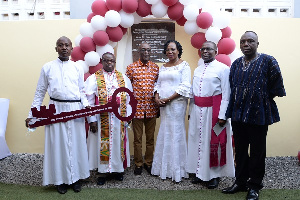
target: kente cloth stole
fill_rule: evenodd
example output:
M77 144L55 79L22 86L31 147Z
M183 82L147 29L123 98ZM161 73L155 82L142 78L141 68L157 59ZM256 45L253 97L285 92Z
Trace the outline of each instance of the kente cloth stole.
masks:
M222 166L226 164L226 149L227 137L226 128L224 128L218 136L216 134L213 129L213 128L218 121L218 117L222 98L222 94L214 96L208 97L200 97L194 96L195 104L200 107L212 107L212 124L211 131L210 152L210 167L213 167ZM221 149L221 153L220 164L218 162L218 148L220 144Z
M110 148L109 150L110 145L110 141L109 118L109 114L110 113L106 112L100 114L101 122L101 133L100 154L100 164L108 164L109 162ZM99 103L100 105L104 105L108 103L108 97L106 88L106 84L102 68L95 73L98 87L98 95ZM121 156L123 161L127 160L126 159L126 155L125 151L126 151L124 144L124 140L126 140L125 135L125 122L121 121L120 125L121 125L120 129L121 139ZM121 95L120 108L120 115L124 117L126 117L126 93L122 91ZM116 69L115 72L117 78L118 86L121 87L125 87L125 82L121 72L120 74Z

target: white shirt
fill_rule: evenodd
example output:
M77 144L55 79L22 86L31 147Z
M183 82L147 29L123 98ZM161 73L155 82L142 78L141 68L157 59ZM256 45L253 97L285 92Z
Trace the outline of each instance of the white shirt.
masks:
M83 69L74 62L69 60L67 61L61 61L59 58L47 63L43 66L37 86L34 99L31 107L39 107L42 103L45 96L46 90L50 97L61 100L80 100L85 107L89 105L84 92L84 88ZM31 112L29 112L29 118L33 118Z

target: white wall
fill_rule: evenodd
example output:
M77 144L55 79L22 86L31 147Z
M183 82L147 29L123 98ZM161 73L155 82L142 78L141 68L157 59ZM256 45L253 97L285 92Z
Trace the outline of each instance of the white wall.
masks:
M70 0L70 18L73 19L86 19L88 15L92 12L91 9L91 7L92 3L96 0Z

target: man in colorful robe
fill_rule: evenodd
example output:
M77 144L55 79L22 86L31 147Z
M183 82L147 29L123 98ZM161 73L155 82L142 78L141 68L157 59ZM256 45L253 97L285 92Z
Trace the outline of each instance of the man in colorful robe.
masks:
M230 68L224 64L216 60L217 47L215 43L211 42L205 42L200 50L202 58L204 62L197 67L194 72L192 92L193 90L193 98L190 102L189 124L188 139L188 148L187 171L190 173L195 173L196 177L192 181L192 183L199 183L203 181L207 182L207 187L210 189L216 188L219 183L219 177L226 176L234 177L234 166L231 128L230 124L225 115L229 100L230 93L229 78L229 74Z
M75 192L79 192L81 189L80 179L84 179L90 176L89 170L87 148L85 136L85 131L84 118L80 118L69 121L45 126L45 147L43 167L43 185L53 184L57 186L57 191L62 194L67 193L67 189L70 184ZM42 69L35 94L33 102L31 107L40 107L43 101L46 92L48 92L50 99L49 104L54 104L56 109L56 114L63 112L67 112L81 109L90 106L84 92L84 75L82 68L74 62L69 60L72 49L72 44L69 38L63 36L57 40L55 49L58 53L58 59L45 64ZM31 110L25 124L27 128L32 116Z
M112 112L106 112L88 118L90 129L87 140L89 158L90 170L98 169L100 175L97 180L97 185L104 185L110 173L116 180L123 181L123 173L125 168L130 166L130 160L129 145L127 127L127 122L120 121ZM105 53L102 57L102 62L103 68L99 70L94 74L87 78L85 82L85 91L89 101L92 106L96 104L103 105L107 104L110 100L115 90L121 87L125 87L132 91L132 86L130 80L120 72L115 69L116 60L114 55L110 53ZM131 108L128 104L130 99L127 93L119 93L117 96L117 101L120 106L119 111L120 115L125 117L131 115Z
M244 55L233 62L231 68L229 77L231 89L231 94L228 108L226 114L227 118L231 118L233 134L235 144L236 178L235 183L230 187L222 190L223 193L232 194L241 191L246 191L248 188L247 200L259 200L259 190L263 187L262 183L265 172L266 140L268 126L276 122L280 121L279 113L274 98L276 96L281 97L286 95L279 66L275 58L269 55L256 52L259 44L257 34L252 31L247 31L242 36L240 40L240 49Z
M135 164L134 175L141 175L143 166L150 175L153 161L154 143L154 135L156 123L156 119L158 114L158 108L154 100L154 85L158 78L159 68L154 62L150 61L151 48L149 44L145 42L140 44L138 51L140 56L139 60L127 66L126 74L132 83L134 95L138 102L137 107L137 111L132 122L133 131L134 135L134 160ZM143 126L145 126L146 144L146 149L144 158L143 162L142 147Z

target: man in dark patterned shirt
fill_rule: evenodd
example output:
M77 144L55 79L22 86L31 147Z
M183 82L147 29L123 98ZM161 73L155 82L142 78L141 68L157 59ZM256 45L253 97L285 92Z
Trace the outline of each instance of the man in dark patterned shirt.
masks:
M237 59L232 63L229 79L230 79L231 93L230 101L227 110L226 116L231 119L232 123L233 135L235 144L236 180L234 184L230 187L222 190L223 193L232 194L241 191L249 190L246 199L250 200L255 200L259 199L259 190L263 187L262 183L265 172L266 140L268 126L276 122L280 121L279 114L274 98L276 96L281 97L286 95L279 66L275 58L269 55L257 53L257 48L259 44L257 34L252 31L247 31L242 36L240 40L240 48L244 56ZM250 145L250 154L247 153Z
M139 60L127 66L126 75L130 80L132 84L134 95L138 102L137 106L137 110L134 118L132 121L133 130L134 134L134 157L135 167L134 174L139 176L142 172L142 167L144 162L144 167L151 175L151 170L153 158L154 144L154 135L156 123L156 119L158 112L158 108L154 100L154 85L158 78L159 68L154 62L150 61L150 57L151 49L149 43L144 42L139 45L139 53L140 57ZM146 144L146 150L143 163L142 150L142 144L143 126L145 126Z

